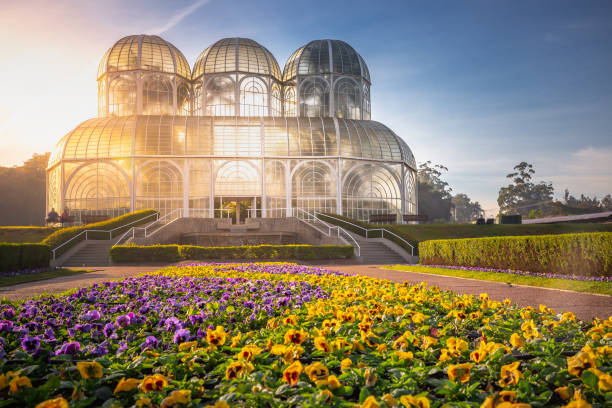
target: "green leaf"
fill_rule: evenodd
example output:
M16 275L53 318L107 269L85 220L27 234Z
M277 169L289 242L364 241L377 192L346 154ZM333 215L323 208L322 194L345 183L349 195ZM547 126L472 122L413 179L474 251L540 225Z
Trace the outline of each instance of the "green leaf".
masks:
M369 387L364 387L363 389L362 387L359 397L359 403L363 403L371 394L368 388Z
M595 389L597 388L598 380L598 378L592 371L586 370L582 372L581 377L582 381L588 386Z

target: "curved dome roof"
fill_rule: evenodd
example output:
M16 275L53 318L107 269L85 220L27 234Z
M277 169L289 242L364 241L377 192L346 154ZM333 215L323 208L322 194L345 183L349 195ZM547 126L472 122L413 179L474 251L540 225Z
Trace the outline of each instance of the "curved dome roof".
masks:
M288 81L293 79L298 75L303 75L332 73L361 76L369 83L371 82L368 68L364 60L350 45L343 41L337 40L326 39L324 40L315 40L308 43L295 51L289 58L284 68L283 75L283 81Z
M207 48L200 54L195 63L193 71L192 78L196 79L204 74L209 74L231 72L237 71L257 74L270 75L281 82L281 72L278 63L273 55L264 47L255 41L250 39L242 38L225 38L216 42Z
M201 116L197 117L137 115L138 116L94 118L83 122L59 141L49 160L49 168L64 160L127 158L134 156L190 156L221 157L225 156L284 157L306 157L339 156L348 158L403 162L416 171L416 166L413 154L405 142L388 128L379 122L364 120L351 120L335 118L260 117L223 117ZM228 143L228 135L250 135L239 143ZM253 127L261 126L261 132L253 132Z
M108 72L116 72L136 70L145 70L177 74L187 79L191 79L191 73L189 65L185 57L175 46L158 36L140 34L142 35L135 35L127 36L117 41L104 55L99 65L97 78L99 78Z

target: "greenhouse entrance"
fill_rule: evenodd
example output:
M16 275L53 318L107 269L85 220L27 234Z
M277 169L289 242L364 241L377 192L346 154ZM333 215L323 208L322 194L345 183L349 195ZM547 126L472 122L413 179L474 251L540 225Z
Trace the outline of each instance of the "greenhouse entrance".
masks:
M224 196L221 197L217 196L214 200L214 218L232 218L232 224L241 224L245 222L246 218L261 218L261 198L256 196L246 197L238 197L234 196L230 197Z

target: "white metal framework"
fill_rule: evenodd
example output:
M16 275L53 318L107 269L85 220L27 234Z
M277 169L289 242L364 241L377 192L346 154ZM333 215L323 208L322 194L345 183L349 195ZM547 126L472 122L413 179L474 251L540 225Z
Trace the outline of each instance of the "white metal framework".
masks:
M372 214L417 214L415 158L406 143L383 124L370 120L369 86L370 78L365 61L346 43L335 40L312 41L291 54L282 75L273 54L253 40L238 38L223 39L210 46L197 58L192 75L184 56L173 45L156 36L139 35L122 38L104 56L98 72L99 118L86 120L60 140L50 158L47 173L47 207L78 213L98 213L112 216L139 209L152 208L168 213L180 208L184 214L213 217L222 215L228 201L249 202L249 215L268 217L291 216L296 210L333 212L364 220Z

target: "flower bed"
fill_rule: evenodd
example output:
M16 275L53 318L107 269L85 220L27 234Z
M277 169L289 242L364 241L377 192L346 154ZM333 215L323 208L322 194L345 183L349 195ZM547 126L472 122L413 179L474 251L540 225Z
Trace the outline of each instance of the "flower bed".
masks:
M97 285L61 297L44 297L19 304L7 302L0 305L2 357L0 361L0 400L15 406L75 406L154 406L159 407L206 406L224 407L285 406L439 407L449 400L462 407L549 406L605 406L612 397L612 319L590 323L578 322L571 313L560 315L546 307L519 309L508 301L496 302L485 296L460 296L423 284L414 286L291 264L197 264L166 268L149 275Z
M460 270L471 271L490 272L503 273L522 276L526 276L539 277L553 279L561 279L583 281L593 281L612 282L612 277L604 276L565 275L549 273L522 271L520 270L505 269L481 267L453 266L455 265L426 265L417 265L423 267L439 268Z

